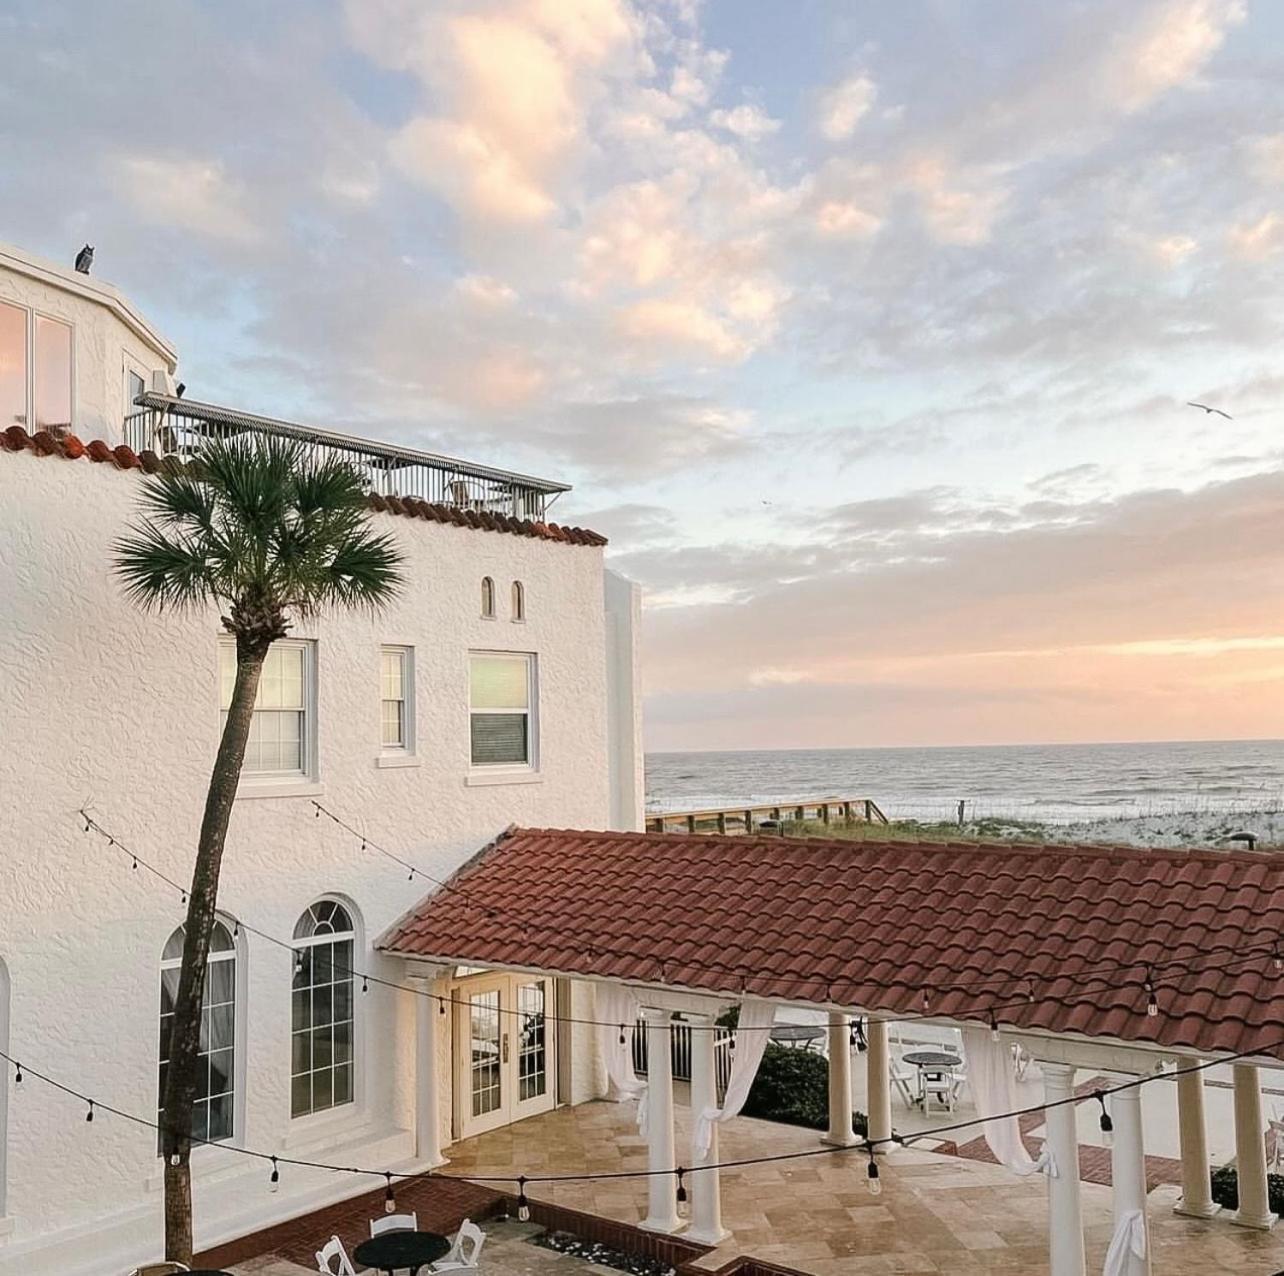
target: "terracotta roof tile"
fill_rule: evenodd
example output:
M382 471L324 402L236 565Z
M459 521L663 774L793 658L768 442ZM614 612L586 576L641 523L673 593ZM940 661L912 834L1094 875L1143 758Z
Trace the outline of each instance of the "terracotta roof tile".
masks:
M593 531L434 504L415 498L370 494L370 506L379 511L443 524L587 546L601 547L607 543L607 538ZM31 435L21 426L13 425L0 432L0 451L14 452L28 451L38 456L59 456L72 460L86 457L92 462L112 465L121 469L140 469L149 474L178 467L181 463L174 456L160 457L150 451L137 452L123 444L113 447L99 439L85 444L73 434L56 437L45 430Z
M384 950L432 958L660 983L735 995L745 992L900 1014L918 1014L927 988L931 1015L988 1021L992 1006L1002 1024L1219 1053L1255 1051L1284 1058L1284 977L1273 969L1274 944L1284 928L1284 857L1269 853L973 844L951 845L517 829L509 832L393 927L379 943ZM1160 1014L1147 1015L1146 966L1151 966Z

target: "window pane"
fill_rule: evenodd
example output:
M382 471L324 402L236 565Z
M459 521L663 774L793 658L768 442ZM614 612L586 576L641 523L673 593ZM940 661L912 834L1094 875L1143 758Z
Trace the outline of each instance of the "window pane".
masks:
M209 1105L209 1132L207 1137L212 1140L221 1140L230 1138L233 1131L233 1096L229 1093L211 1099Z
M404 653L400 651L384 650L381 657L381 686L382 696L386 699L401 699L403 695L404 679Z
M313 1096L313 1111L325 1110L333 1105L333 1074L329 1069L322 1071L316 1071L312 1073Z
M524 709L528 707L528 661L524 656L474 655L471 659L471 708L476 709Z
M336 1106L353 1101L353 1071L351 1065L338 1066L334 1071L333 1103Z
M311 1111L311 1072L306 1072L293 1077L291 1089L292 1116L308 1115Z
M207 967L205 1001L207 1006L233 1002L234 976L235 961L230 960L211 961Z
M527 738L527 716L523 714L474 714L471 718L472 763L476 765L523 764L528 761Z
M401 747L405 744L404 723L404 701L384 699L381 706L381 742L384 747L395 748Z
M35 322L35 375L34 379L35 419L37 429L71 429L71 370L72 330L67 324L37 315Z
M27 311L18 307L0 303L0 429L16 424L27 426Z
M294 1032L292 1036L292 1074L296 1077L302 1073L311 1072L311 1036L310 1031Z

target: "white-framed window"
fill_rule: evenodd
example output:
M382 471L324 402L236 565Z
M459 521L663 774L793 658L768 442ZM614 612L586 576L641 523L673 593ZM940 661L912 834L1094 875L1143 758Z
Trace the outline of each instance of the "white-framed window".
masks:
M34 431L47 430L60 434L70 430L73 422L74 352L74 331L69 323L8 302L0 302L0 430L16 423Z
M381 748L386 753L411 754L414 750L414 692L413 647L385 645L380 650Z
M315 643L301 640L281 640L272 644L264 661L241 774L268 778L310 776L314 770L315 746ZM236 653L233 641L220 641L219 649L221 722L225 722L235 683Z
M143 411L135 402L138 397L147 391L147 383L144 377L133 367L126 365L124 371L125 382L124 393L125 397L124 410L124 415L128 416Z
M528 653L494 652L471 652L470 657L470 733L471 765L475 768L502 767L531 769L535 766L536 736L535 723L536 677L535 655Z
M515 622L523 622L526 617L526 606L524 585L520 580L513 580L511 588L511 620Z
M323 899L313 904L300 918L294 930L294 960L292 990L291 1116L296 1119L353 1102L355 1087L355 1009L353 968L356 936L352 916L344 905L333 899Z
M486 575L481 582L481 614L483 618L494 618L496 605L495 587L493 579Z
M235 1118L237 954L235 940L220 919L214 925L206 971L198 1061L196 1097L192 1117L193 1138L215 1142L230 1139L234 1134ZM180 976L185 930L181 925L171 936L163 950L161 965L158 1109L162 1119L171 1030Z

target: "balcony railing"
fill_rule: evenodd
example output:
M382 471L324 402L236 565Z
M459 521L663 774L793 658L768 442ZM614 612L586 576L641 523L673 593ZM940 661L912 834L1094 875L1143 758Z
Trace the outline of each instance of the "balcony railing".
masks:
M438 455L162 394L146 393L134 400L139 410L124 418L124 442L136 451L150 450L160 455L189 459L207 440L250 432L299 440L314 460L337 455L359 471L370 491L386 496L413 497L449 507L541 521L557 496L570 489L568 485Z

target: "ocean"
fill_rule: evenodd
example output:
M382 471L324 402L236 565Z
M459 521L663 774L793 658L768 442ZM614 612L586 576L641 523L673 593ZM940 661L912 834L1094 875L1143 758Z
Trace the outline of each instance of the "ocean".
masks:
M872 798L889 818L954 819L959 801L966 801L966 818L1003 818L1066 824L1106 819L1131 819L1188 812L1210 814L1280 810L1284 805L1284 740L764 751L648 753L646 757L646 803L652 811L710 808L828 797Z

